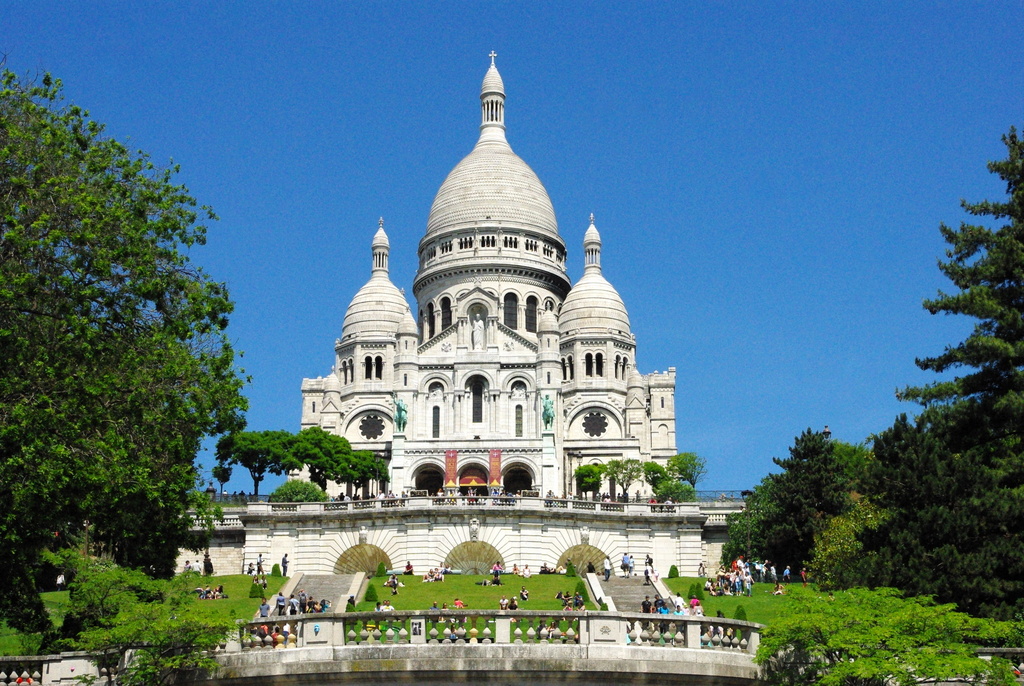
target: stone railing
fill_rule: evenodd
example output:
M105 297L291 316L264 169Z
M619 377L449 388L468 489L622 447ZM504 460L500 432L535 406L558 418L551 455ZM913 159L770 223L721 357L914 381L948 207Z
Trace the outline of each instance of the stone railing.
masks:
M753 655L759 643L761 625L732 619L615 612L510 611L443 610L439 611L412 611L333 613L295 616L249 622L240 628L240 642L242 651L327 646L358 646L414 644L434 645L447 644L554 644L567 645L590 644L623 645L733 651ZM287 622L290 630L287 636L280 632L275 636L260 637L257 632L263 624L273 633L274 627L283 628Z
M703 504L694 502L674 504L639 502L607 502L547 497L489 496L419 496L415 497L311 503L249 503L246 515L322 515L331 513L420 509L451 510L478 508L525 511L565 511L621 514L639 516L662 516L668 518L682 516L695 516L703 513ZM715 516L725 517L725 513L714 512Z

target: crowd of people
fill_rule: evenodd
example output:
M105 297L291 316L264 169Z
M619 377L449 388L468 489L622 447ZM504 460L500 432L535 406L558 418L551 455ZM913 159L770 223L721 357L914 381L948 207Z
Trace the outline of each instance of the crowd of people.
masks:
M321 613L329 611L332 603L327 599L317 600L307 593L305 589L301 589L297 594L292 594L287 598L280 591L272 598L273 606L266 596L262 598L258 613L260 618L265 618L270 616L272 612L276 610L276 616L293 615L311 613Z

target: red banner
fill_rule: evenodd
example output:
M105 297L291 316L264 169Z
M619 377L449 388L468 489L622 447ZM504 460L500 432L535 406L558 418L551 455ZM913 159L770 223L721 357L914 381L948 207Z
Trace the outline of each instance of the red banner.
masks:
M445 450L445 474L444 479L445 487L451 487L453 488L457 486L457 475L458 477L457 461L458 451L454 450Z
M501 470L501 449L491 449L489 453L489 474L488 481L490 486L495 487L500 486Z

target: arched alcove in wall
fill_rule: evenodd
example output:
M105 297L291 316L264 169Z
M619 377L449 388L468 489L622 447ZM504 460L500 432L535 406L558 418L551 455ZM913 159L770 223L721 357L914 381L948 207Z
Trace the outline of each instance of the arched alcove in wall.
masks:
M568 561L572 561L578 573L582 575L586 572L588 563L593 563L595 570L601 571L603 568L603 562L606 556L604 552L597 547L587 544L578 544L566 550L560 557L557 563L558 566L567 567Z
M504 566L503 557L495 547L488 543L481 541L468 541L455 546L445 559L445 564L455 570L459 570L465 574L488 574L496 561Z
M391 560L384 550L375 545L369 544L358 544L347 549L340 555L334 567L334 572L338 574L375 573L380 563L384 563L386 569L391 569Z

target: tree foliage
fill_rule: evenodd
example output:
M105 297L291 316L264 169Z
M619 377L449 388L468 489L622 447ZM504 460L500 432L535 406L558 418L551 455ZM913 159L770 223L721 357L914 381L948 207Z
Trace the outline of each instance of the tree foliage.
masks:
M260 483L264 480L267 473L279 475L286 471L285 462L288 458L293 438L289 432L272 430L264 431L241 431L223 436L217 443L216 452L218 464L224 466L236 464L248 470L253 481L253 494L258 496Z
M193 461L203 437L239 427L244 404L231 346L224 332L232 306L224 285L213 281L189 260L189 252L205 242L206 228L200 222L214 217L173 180L177 168L157 169L142 152L133 152L103 134L103 126L78 107L62 103L60 83L47 75L35 84L4 71L0 88L0 481L0 539L5 550L18 551L18 564L9 565L10 582L23 592L0 598L0 615L29 630L47 622L40 603L31 596L43 548L80 532L88 519L90 540L120 563L170 575L179 547L198 547L187 514L198 475Z
M831 590L851 587L860 583L880 564L877 551L865 551L862 540L866 532L875 531L886 522L890 514L865 498L857 498L846 511L829 519L823 528L815 535L812 561L807 565L820 589Z
M191 588L197 583L196 574L186 574L167 580L156 580L138 571L124 568L107 561L83 558L72 550L59 557L61 568L70 569L69 604L64 626L63 646L91 652L101 664L119 663L123 665L118 677L120 683L129 686L156 686L173 683L183 673L214 670L218 663L206 653L223 643L232 625L224 620L211 620L200 611Z
M644 477L643 465L639 460L633 459L620 460L615 459L608 461L605 465L605 479L614 480L616 484L622 487L624 494L628 495L628 489L630 485L640 480Z
M575 470L574 475L578 493L598 493L601 489L604 476L604 465L581 465Z
M985 622L955 611L953 605L937 605L928 597L903 598L895 589L883 588L873 591L861 588L838 592L833 596L799 594L790 599L794 610L776 619L763 630L755 661L762 666L764 682L777 686L917 686L922 683L960 679L969 683L1008 686L1015 683L1010 666L1004 659L985 660L977 656L973 642L988 631Z
M940 380L924 386L905 388L900 395L925 405L921 415L910 421L904 416L876 437L866 488L873 502L893 514L884 526L863 535L865 549L877 554L878 563L864 574L868 582L896 585L916 593L935 594L942 602L956 602L967 611L1006 619L1024 608L1024 501L1020 496L1024 478L1021 437L1024 432L1024 160L1024 144L1013 127L1003 138L1008 158L987 165L1006 185L1007 196L1003 201L961 202L965 211L989 225L962 223L955 229L941 224L940 230L949 247L939 267L956 289L923 302L929 313L970 316L976 323L966 339L937 355L916 361L922 369L945 374Z
M667 463L666 468L667 473L674 478L688 483L695 489L697 484L707 473L706 463L705 459L692 452L687 452L678 454L670 458Z
M657 499L661 501L670 500L674 502L694 502L697 498L696 490L690 483L672 478L667 478L662 481L655 490L654 494Z
M667 470L661 465L653 461L648 461L643 463L644 480L653 491L656 491L658 487L668 476Z
M324 502L328 500L328 495L321 487L314 483L295 479L290 479L276 488L269 496L269 502Z
M284 467L290 471L298 471L304 467L308 469L310 481L326 491L328 481L339 483L352 483L357 479L356 468L350 444L346 438L329 433L318 427L310 427L299 432L288 444L288 454L284 461Z

